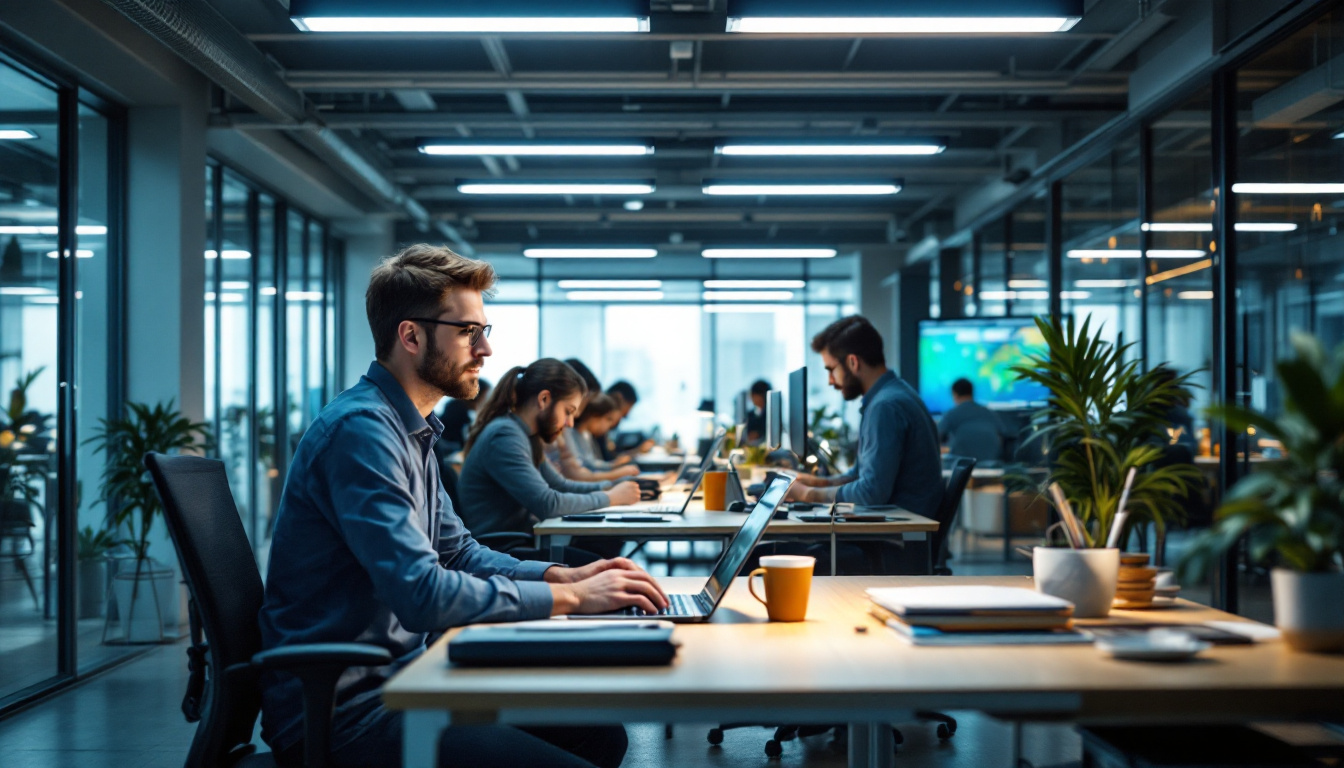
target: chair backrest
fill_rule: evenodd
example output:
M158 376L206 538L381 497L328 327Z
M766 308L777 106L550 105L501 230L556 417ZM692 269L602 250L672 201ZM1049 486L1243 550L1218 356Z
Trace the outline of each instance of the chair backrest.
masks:
M962 502L962 497L976 465L976 460L968 457L947 457L951 467L938 514L939 530L934 533L932 542L933 566L934 573L947 572L948 546L951 531Z
M194 605L200 618L208 647L210 689L186 765L210 768L226 764L229 753L249 743L260 708L260 693L255 674L244 672L225 675L224 670L235 664L246 664L262 647L258 616L263 600L263 584L230 489L224 463L213 459L148 453L144 458L164 507L167 527L175 546Z

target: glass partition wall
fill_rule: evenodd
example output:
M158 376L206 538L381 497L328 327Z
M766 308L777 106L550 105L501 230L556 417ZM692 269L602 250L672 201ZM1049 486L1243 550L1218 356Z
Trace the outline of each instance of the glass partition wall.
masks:
M119 217L122 152L120 115L80 91L75 83L52 79L0 56L0 102L8 115L0 133L0 388L4 405L0 413L0 628L0 711L125 655L131 648L101 644L107 582L106 560L77 533L81 527L92 533L109 529L108 510L97 500L103 457L83 442L120 399Z
M336 392L334 370L339 329L333 326L340 271L332 268L337 242L322 222L290 206L231 169L212 162L207 168L206 318L205 323L207 418L215 428L218 456L225 462L237 506L261 567L265 567L269 539L289 457L311 421Z

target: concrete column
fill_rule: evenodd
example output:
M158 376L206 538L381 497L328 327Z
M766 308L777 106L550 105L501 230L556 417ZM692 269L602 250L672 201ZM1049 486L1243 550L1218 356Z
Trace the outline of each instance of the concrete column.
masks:
M127 246L126 304L127 324L127 397L133 401L152 402L174 398L182 411L192 419L202 420L205 412L204 353L204 295L205 191L207 91L202 85L195 100L176 106L134 107L128 113Z
M858 312L867 318L883 336L885 353L888 365L895 366L898 349L897 336L899 328L899 319L895 313L898 304L893 300L894 284L887 279L898 273L901 259L893 250L859 252L856 269L856 281L858 288Z
M341 319L344 339L344 371L338 373L342 377L337 383L337 389L342 390L356 384L374 358L374 345L365 310L365 294L370 273L381 260L393 254L395 244L390 223L380 232L347 236L346 242L345 281L343 300L344 315Z

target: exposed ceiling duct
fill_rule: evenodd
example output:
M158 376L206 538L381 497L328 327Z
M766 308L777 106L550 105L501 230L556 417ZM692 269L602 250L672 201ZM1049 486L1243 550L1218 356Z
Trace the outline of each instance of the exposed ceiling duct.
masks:
M1255 99L1252 106L1252 118L1257 127L1292 126L1307 118L1344 100L1344 56L1339 56L1293 79Z
M279 124L306 127L291 134L292 138L375 198L403 211L423 228L430 224L427 212L335 132L323 126L307 105L302 95L286 84L260 51L240 34L217 12L205 3L167 0L104 0L260 115ZM471 249L464 242L455 242L461 248Z

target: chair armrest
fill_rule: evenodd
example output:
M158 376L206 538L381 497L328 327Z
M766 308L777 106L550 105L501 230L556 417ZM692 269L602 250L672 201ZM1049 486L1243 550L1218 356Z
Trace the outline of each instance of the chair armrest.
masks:
M251 659L252 665L264 670L295 671L305 668L323 666L343 669L354 666L379 666L391 663L392 654L382 647L358 643L315 643L286 646L256 653Z
M515 532L498 532L489 533L474 537L477 542L499 551L505 551L514 547L527 546L532 546L534 541L533 534Z
M249 665L234 665L230 670L245 666L255 670L283 671L296 675L302 683L304 706L304 768L326 768L330 763L330 738L336 686L339 679L350 667L387 665L393 661L391 653L382 647L357 643L315 643L287 646L260 652L253 656Z

